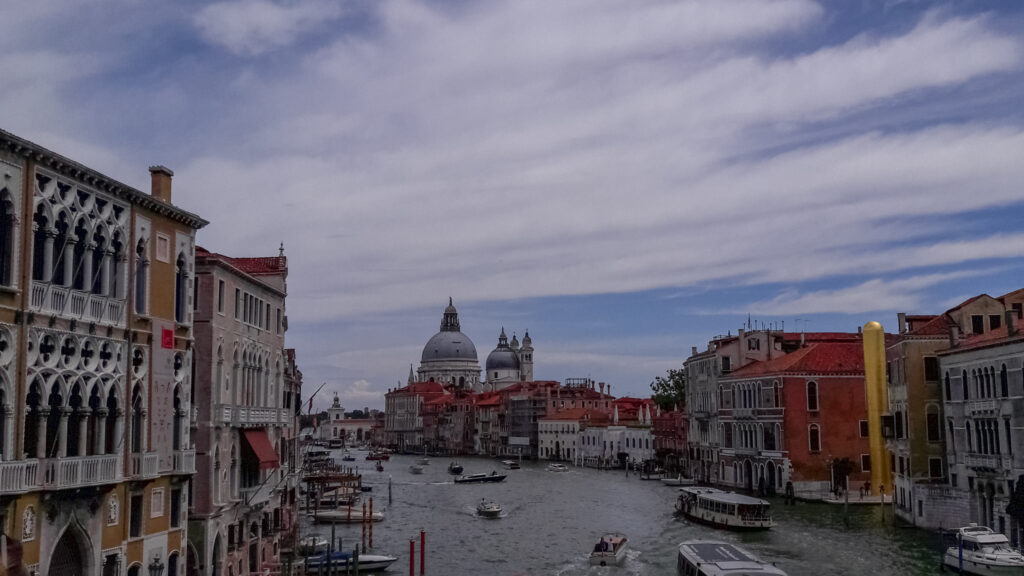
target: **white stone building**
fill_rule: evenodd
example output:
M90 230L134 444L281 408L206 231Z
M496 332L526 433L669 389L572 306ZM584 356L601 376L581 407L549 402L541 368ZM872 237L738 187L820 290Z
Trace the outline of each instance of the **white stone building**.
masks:
M445 309L439 332L429 339L423 349L420 366L417 373L420 382L436 382L457 387L478 390L480 386L480 367L475 346L470 338L462 333L457 311L450 298L449 304Z

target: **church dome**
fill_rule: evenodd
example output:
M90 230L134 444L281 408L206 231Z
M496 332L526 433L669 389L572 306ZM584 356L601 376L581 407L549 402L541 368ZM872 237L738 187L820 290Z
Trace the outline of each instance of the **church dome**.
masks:
M459 331L443 331L436 333L426 344L421 355L421 362L452 360L469 360L474 362L478 361L477 351L472 341L464 334Z
M498 370L519 370L519 361L518 356L512 348L508 344L506 335L502 327L498 345L488 356L486 363L486 369L488 372Z

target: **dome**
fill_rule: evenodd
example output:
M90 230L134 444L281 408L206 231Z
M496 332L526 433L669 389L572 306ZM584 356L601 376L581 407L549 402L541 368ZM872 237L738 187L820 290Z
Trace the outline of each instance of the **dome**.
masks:
M519 370L519 361L518 356L507 346L503 348L499 347L492 351L488 356L486 362L486 369L488 372L498 370L503 370L508 369L515 370Z
M425 362L452 360L467 360L478 363L477 351L472 341L464 334L459 331L446 330L436 333L426 344L421 355L421 362Z

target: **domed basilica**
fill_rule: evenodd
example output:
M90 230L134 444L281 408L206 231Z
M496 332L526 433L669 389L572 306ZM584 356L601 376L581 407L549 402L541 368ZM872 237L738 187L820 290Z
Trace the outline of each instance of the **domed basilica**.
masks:
M533 352L532 341L527 330L521 346L514 334L510 344L502 327L498 340L498 345L487 357L484 376L486 381L481 381L481 371L475 346L468 336L462 333L456 309L450 299L444 313L439 332L429 339L424 347L416 379L421 382L428 381L445 383L477 392L498 390L514 383L533 380ZM413 381L412 369L408 378Z

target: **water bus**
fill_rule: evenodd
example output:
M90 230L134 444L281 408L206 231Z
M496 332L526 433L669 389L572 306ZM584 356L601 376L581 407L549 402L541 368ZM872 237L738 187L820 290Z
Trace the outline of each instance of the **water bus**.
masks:
M745 549L734 544L720 541L698 539L685 541L679 545L677 560L677 573L681 576L723 576L732 575L755 576L786 576L785 572L771 564L761 560Z
M733 530L762 530L771 528L774 524L770 515L770 503L765 500L712 488L696 487L684 487L679 489L680 493L676 505L676 510L691 520L717 528L723 528Z

